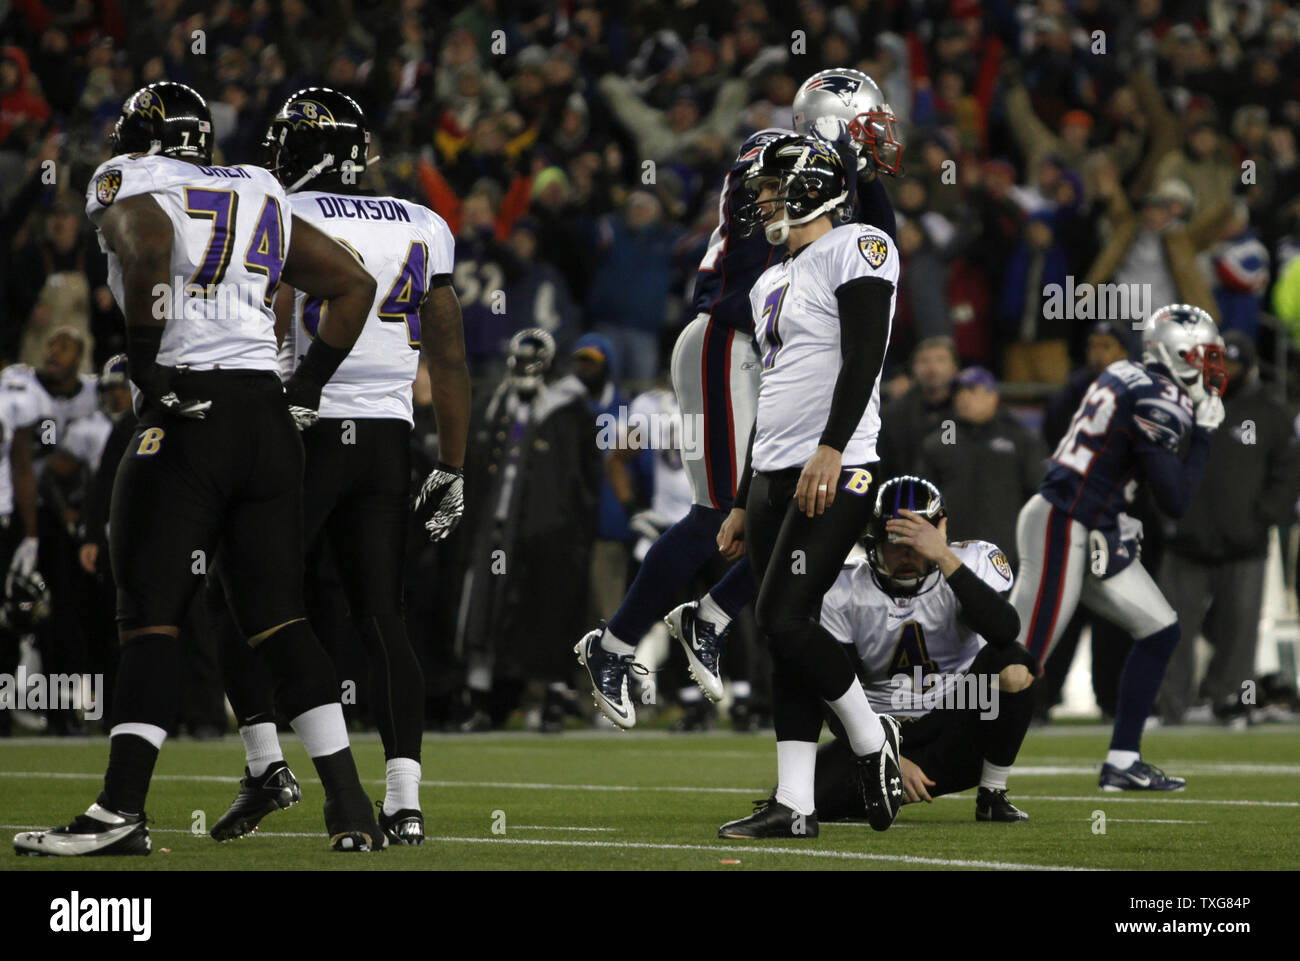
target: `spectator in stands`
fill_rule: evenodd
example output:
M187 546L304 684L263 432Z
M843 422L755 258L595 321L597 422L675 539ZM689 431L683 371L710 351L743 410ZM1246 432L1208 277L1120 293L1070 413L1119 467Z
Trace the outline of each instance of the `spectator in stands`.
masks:
M949 531L950 540L983 539L1001 546L1015 568L1016 525L1019 511L1041 482L1047 455L1042 440L1001 405L997 381L986 368L969 366L957 378L954 393L954 423L935 428L921 443L919 474L940 487L951 512Z
M1067 254L1054 235L1054 214L1047 209L1030 215L1024 226L1023 237L1008 261L1000 311L1003 348L1003 378L1011 382L1065 383L1069 370L1070 309L1060 299L1065 289L1067 277ZM1057 310L1045 308L1051 298L1056 298Z
M1214 294L1220 313L1220 330L1240 330L1253 340L1258 338L1258 317L1269 280L1269 253L1250 227L1250 211L1245 201L1235 201L1220 226L1218 242L1204 254L1205 264L1211 275Z
M1086 361L1084 366L1073 372L1066 384L1049 401L1042 425L1042 434L1048 450L1053 450L1065 434L1073 417L1090 385L1105 368L1116 361L1127 358L1126 333L1110 321L1105 320L1094 323L1089 331L1086 346Z
M1290 521L1300 486L1300 453L1289 412L1259 383L1254 344L1241 330L1225 334L1229 380L1225 400L1226 417L1212 444L1204 479L1166 546L1159 577L1161 589L1179 615L1183 635L1166 671L1160 695L1160 714L1165 723L1180 723L1191 706L1202 696L1221 719L1246 718L1253 697L1245 697L1248 682L1253 681L1270 527ZM1195 643L1201 633L1214 646L1214 655L1198 688L1195 672Z
M913 385L903 396L886 404L882 410L880 434L877 447L881 476L885 478L916 472L918 465L921 443L930 432L953 417L953 385L959 369L956 348L951 338L940 337L919 342L913 352L911 364Z

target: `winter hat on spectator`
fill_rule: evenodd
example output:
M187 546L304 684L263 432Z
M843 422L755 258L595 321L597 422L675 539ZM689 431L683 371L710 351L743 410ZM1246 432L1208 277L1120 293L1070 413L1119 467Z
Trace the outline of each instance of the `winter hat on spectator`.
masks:
M1195 207L1195 199L1191 188L1182 180L1178 178L1167 178L1146 196L1144 204L1160 204L1179 203L1183 205L1189 213Z
M991 391L997 391L998 387L996 378L987 368L980 366L970 366L961 371L956 380L955 389L982 387Z
M551 166L543 169L534 177L532 185L531 196L535 199L555 183L562 186L566 193L571 189L571 184L568 176L563 169L557 166Z

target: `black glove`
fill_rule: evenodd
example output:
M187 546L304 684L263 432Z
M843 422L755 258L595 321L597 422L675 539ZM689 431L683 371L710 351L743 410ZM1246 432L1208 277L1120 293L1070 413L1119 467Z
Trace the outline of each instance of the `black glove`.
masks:
M346 357L350 349L341 349L333 347L317 336L312 343L297 368L285 383L284 388L289 411L298 429L303 430L317 423L322 390Z
M464 489L463 470L438 461L422 486L414 506L415 513L422 518L423 525L430 535L430 541L435 542L445 539L459 523L464 511Z
M162 326L135 326L127 329L129 375L147 401L154 403L175 414L194 419L204 419L212 402L193 399L181 399L172 388L173 379L184 369L159 364L156 360L164 330Z

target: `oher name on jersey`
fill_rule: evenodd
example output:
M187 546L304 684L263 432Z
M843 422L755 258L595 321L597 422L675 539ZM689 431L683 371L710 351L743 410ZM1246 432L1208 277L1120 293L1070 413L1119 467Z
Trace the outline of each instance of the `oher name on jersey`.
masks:
M433 276L452 274L455 242L444 220L425 206L390 197L355 197L303 190L290 196L292 213L338 241L353 254L376 280L377 296L355 346L322 391L320 416L326 418L389 418L413 421L411 387L417 372L421 333L419 311ZM282 375L288 377L305 354L320 322L323 301L296 291L292 317L281 351Z
M1119 515L1135 496L1140 458L1147 450L1176 453L1194 426L1194 407L1188 395L1160 372L1126 359L1111 364L1097 377L1082 400L1069 429L1054 452L1040 491L1046 499L1090 529L1108 530L1117 527Z
M276 371L278 367L272 300L290 242L291 218L283 188L267 170L251 165L208 167L155 155L126 154L109 159L97 169L87 189L86 213L97 229L106 210L128 198L144 194L152 196L172 224L172 257L166 291L153 291L158 315L168 320L157 359L160 364L198 369L228 368ZM122 266L100 234L100 246L109 256L109 285L119 306L124 304Z
M821 622L838 640L854 646L866 671L865 690L875 711L914 717L928 712L927 701L941 700L958 682L987 641L960 620L961 605L945 579L937 570L931 573L914 596L894 597L881 588L866 557L847 562L822 604ZM1009 592L1013 584L1013 574L1006 555L991 542L975 540L949 545L965 567L999 593ZM925 691L915 690L916 669L920 669Z
M833 393L841 365L841 332L837 291L844 284L862 277L877 277L895 286L890 305L890 326L896 306L899 260L895 244L880 230L866 225L852 224L837 227L762 273L749 294L762 368L752 467L761 472L803 466L815 451L830 414ZM878 374L867 409L842 454L843 465L858 465L875 461L879 426L880 391Z

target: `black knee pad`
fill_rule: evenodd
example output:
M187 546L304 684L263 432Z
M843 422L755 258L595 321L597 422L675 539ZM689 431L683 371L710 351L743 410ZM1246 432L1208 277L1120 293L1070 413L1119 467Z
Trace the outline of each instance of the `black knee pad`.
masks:
M290 719L296 718L306 711L324 704L338 703L340 698L338 686L331 661L305 620L297 620L281 628L260 642L259 648L271 672L277 707Z

